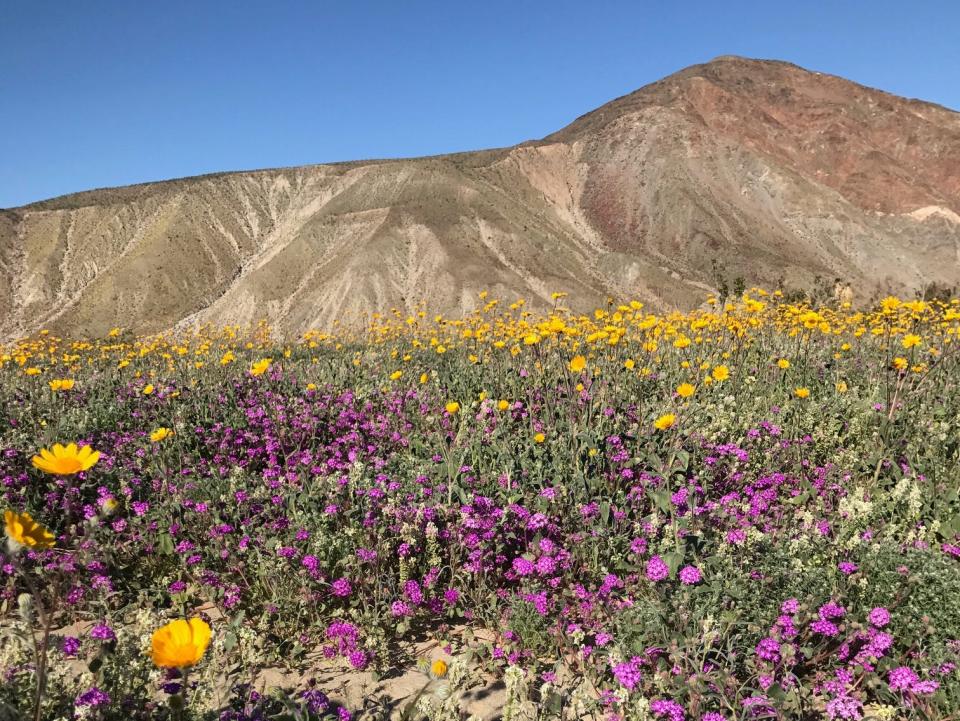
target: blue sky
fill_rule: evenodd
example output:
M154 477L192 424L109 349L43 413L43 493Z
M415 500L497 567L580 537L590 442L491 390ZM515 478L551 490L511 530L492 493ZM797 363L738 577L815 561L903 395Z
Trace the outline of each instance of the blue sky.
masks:
M0 208L80 190L221 171L372 158L413 156L509 145L548 134L595 107L682 68L724 54L783 59L897 93L960 109L960 3L840 0L797 2L565 2L418 0L314 2L128 2L3 0L0 22Z

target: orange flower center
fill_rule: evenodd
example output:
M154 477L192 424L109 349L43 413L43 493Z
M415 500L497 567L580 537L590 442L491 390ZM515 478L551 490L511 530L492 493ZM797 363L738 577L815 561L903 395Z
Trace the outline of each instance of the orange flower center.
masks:
M69 474L74 474L84 469L80 461L74 458L58 458L53 463L57 473L66 475Z

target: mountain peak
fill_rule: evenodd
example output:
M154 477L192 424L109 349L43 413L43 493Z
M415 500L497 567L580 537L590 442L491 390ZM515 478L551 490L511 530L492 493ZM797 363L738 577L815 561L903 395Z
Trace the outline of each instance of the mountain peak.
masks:
M561 130L545 138L545 142L596 142L629 135L637 123L648 126L671 124L676 130L689 125L687 150L695 154L701 140L712 143L720 140L758 155L768 162L784 165L836 191L863 210L902 214L927 205L954 209L960 202L956 164L960 148L960 114L937 105L903 98L836 76L808 70L791 63L725 55L703 64L694 65L612 101L580 117Z
M723 54L715 57L704 63L688 66L692 68L707 66L725 64L735 64L745 68L752 66L755 67L772 66L789 67L803 69L802 67L791 62L777 59L755 58L731 54Z

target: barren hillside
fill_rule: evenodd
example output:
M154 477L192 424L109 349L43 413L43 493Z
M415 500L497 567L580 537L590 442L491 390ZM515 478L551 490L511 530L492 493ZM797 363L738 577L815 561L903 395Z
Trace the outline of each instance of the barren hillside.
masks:
M364 162L223 174L80 193L0 212L0 339L46 327L74 335L101 334L114 325L147 332L200 322L243 323L266 317L287 334L394 307L410 310L421 302L454 315L473 308L479 291L546 304L552 291L567 291L572 306L587 309L610 298L637 298L662 308L695 306L713 286L712 261L751 283L809 285L815 276L849 280L860 299L884 292L910 292L931 283L960 284L960 114L932 104L898 97L786 63L723 57L685 70L602 106L549 137L510 148L408 160Z

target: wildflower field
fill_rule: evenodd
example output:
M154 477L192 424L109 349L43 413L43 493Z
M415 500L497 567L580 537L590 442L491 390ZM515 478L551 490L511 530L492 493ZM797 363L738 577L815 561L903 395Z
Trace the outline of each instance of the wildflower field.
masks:
M500 688L502 719L732 720L737 719L960 719L960 362L960 303L885 300L873 309L810 308L755 289L736 301L683 315L655 315L636 302L578 317L558 307L544 317L483 297L478 312L457 321L424 313L375 316L363 332L310 333L289 343L272 339L266 326L136 338L118 329L102 340L67 341L45 333L0 349L0 508L5 511L6 543L0 557L0 719L457 719L468 718L471 688ZM328 680L342 672L374 680L414 674L421 684L402 699L355 698ZM289 683L268 685L263 669L281 669Z

